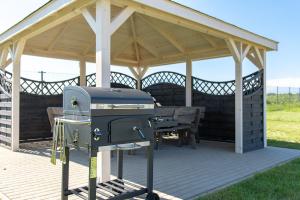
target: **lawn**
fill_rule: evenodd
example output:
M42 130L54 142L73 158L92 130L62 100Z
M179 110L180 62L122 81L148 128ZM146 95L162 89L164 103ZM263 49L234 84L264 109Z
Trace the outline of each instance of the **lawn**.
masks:
M290 105L270 105L268 108L267 118L268 144L271 146L285 147L288 148L300 149L300 106L298 105L288 106Z
M277 200L296 200L300 199L300 158L293 161L265 172L256 174L255 176L244 181L224 189L220 191L198 199L199 200ZM268 105L267 121L268 141L268 145L288 148L300 149L300 105L298 104L290 105L285 104L281 105Z

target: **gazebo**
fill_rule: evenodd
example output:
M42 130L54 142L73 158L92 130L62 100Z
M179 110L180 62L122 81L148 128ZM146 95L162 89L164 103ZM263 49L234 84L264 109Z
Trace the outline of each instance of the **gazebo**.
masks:
M80 85L86 85L86 62L96 62L96 87L110 87L110 65L116 65L128 67L137 81L140 82L149 68L162 65L186 62L185 106L192 106L192 61L232 56L235 64L235 153L244 153L244 133L243 120L245 116L243 112L243 81L242 72L244 59L249 59L259 70L263 71L263 121L263 145L267 147L266 132L266 53L277 49L278 43L274 41L184 6L168 0L52 0L0 35L0 65L3 70L12 63L11 112L11 120L1 120L0 123L6 125L10 123L11 129L1 127L1 132L11 132L11 148L14 152L19 148L20 118L20 79L21 55L29 55L78 61L80 69ZM99 170L98 174L103 181L109 179L110 171L110 155L107 151L99 156ZM2 102L0 106L8 105Z

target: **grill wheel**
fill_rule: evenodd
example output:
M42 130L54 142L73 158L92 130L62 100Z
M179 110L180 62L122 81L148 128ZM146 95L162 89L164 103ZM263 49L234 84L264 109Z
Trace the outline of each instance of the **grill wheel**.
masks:
M159 194L154 193L150 193L146 196L146 200L160 200L159 196L157 195Z

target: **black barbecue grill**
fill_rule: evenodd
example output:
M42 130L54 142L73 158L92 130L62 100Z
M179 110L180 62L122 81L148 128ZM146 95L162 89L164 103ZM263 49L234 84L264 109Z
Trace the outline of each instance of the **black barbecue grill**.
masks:
M69 195L76 195L81 198L90 200L99 199L126 199L138 196L147 193L146 199L159 199L158 195L153 192L153 129L151 124L151 120L154 116L154 103L152 97L146 93L138 90L128 89L110 89L83 87L72 86L64 88L63 103L64 117L55 119L53 151L52 162L55 163L57 146L60 146L61 155L60 158L63 162L62 199L67 199ZM123 180L123 150L137 149L142 147L146 147L148 160L147 165L147 187L142 187L130 182ZM89 151L89 181L88 186L72 189L68 189L69 171L69 150L70 146L78 148L87 148ZM117 154L118 170L117 179L97 184L96 163L97 152L104 150L116 150Z

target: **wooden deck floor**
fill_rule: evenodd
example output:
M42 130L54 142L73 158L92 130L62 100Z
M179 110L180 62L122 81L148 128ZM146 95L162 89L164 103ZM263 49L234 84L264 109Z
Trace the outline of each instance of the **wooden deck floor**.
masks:
M202 142L198 146L197 150L193 150L188 147L179 148L174 146L169 145L162 146L162 149L155 153L155 169L154 180L155 188L163 199L192 199L198 196L243 179L258 172L300 156L300 151L270 147L265 149L240 155L233 153L233 145L224 143L208 142ZM56 166L50 165L49 154L49 150L45 148L36 148L30 149L28 148L20 150L20 152L12 152L4 148L0 148L0 193L4 194L10 199L22 200L27 199L60 199L60 193L61 169L60 164ZM140 150L135 156L125 156L124 171L124 175L127 180L135 182L144 186L146 177L146 160L144 151ZM87 159L85 152L72 151L70 168L71 172L70 181L70 187L85 185L87 180ZM116 158L112 158L112 163L113 173L115 173Z

